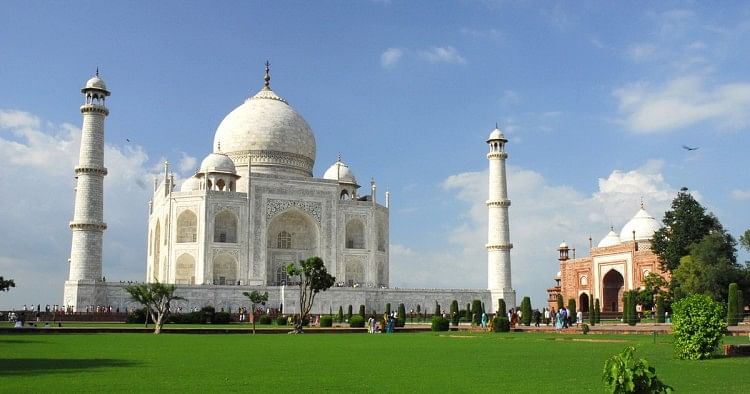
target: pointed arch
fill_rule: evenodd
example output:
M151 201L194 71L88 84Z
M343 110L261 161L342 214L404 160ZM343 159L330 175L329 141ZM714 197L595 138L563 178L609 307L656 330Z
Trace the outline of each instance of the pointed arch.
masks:
M184 253L177 258L176 265L175 284L195 284L195 260L192 255L188 253Z
M232 211L224 210L215 216L214 223L214 242L237 243L237 235L238 221L237 217Z
M185 210L178 216L177 223L177 243L189 243L197 241L197 216L192 210Z
M231 255L225 254L221 254L213 258L213 283L220 285L232 285L236 284L238 275L237 272L237 261Z
M346 225L345 232L346 230L345 239L345 247L348 249L366 249L365 240L365 232L364 225L361 220L356 218L348 221Z

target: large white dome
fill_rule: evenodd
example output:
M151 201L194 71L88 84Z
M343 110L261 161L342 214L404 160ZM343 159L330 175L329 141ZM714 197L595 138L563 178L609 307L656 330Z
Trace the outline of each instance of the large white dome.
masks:
M219 149L231 157L237 165L247 165L249 160L252 172L259 172L286 175L311 176L316 154L316 144L314 135L308 123L282 98L276 95L266 83L265 87L227 115L217 128L214 140L214 150Z
M642 207L631 220L625 224L620 233L620 241L629 241L633 240L633 233L635 230L635 240L650 240L655 232L661 228L660 223L644 209Z

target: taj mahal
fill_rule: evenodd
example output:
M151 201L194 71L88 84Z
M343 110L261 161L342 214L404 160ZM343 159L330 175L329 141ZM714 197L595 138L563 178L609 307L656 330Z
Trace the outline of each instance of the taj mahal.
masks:
M312 173L316 158L316 138L310 125L287 101L272 90L269 66L266 62L262 88L226 115L215 131L213 145L193 176L178 184L165 161L163 175L154 180L153 195L148 205L145 281L176 284L176 294L187 299L176 304L187 308L209 306L234 310L248 302L242 291L268 291L270 304L294 313L298 289L293 278L287 277L284 266L312 256L320 256L336 280L335 286L319 294L312 313L321 313L347 305L365 305L368 310L383 310L385 303L404 303L407 309L416 309L419 304L427 313L436 302L445 307L454 299L462 305L479 298L487 311L494 311L500 297L511 307L516 302L511 283L509 207L505 165L507 140L497 126L487 138L489 167L488 232L486 247L488 258L487 289L405 289L389 287L389 221L391 197L388 191L380 202L374 177L364 189L341 155L319 178ZM123 308L137 306L124 290L125 283L106 282L102 276L102 239L106 226L103 215L103 181L109 170L104 167L104 124L109 111L105 101L111 94L98 72L83 87L84 103L80 108L83 118L79 163L74 170L77 178L74 214L70 226L72 237L69 276L65 283L64 304L78 311L97 304Z

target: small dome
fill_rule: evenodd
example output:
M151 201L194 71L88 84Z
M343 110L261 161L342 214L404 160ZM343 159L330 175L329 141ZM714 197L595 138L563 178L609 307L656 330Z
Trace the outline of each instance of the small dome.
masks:
M493 140L503 140L507 141L507 140L501 130L496 126L491 133L488 138L488 141Z
M200 168L200 173L223 173L236 174L236 171L234 163L231 158L226 155L222 153L217 153L215 152L208 155L202 162Z
M566 242L562 242L559 246L560 249L563 249L568 248L568 244Z
M561 276L561 271L558 271L557 275L555 276L558 278L562 277Z
M598 244L597 247L605 247L617 245L621 243L620 238L612 229Z
M98 75L93 77L86 82L85 88L89 89L92 88L97 89L106 90L106 85L103 79L101 79Z
M625 224L620 233L620 241L629 241L633 239L633 233L635 230L635 240L650 240L654 233L661 228L660 223L644 209L642 207L631 220Z
M192 177L185 179L181 186L180 191L184 192L186 191L190 191L199 190L200 186L200 182L197 178L193 177Z
M324 179L335 180L341 183L353 184L356 185L356 179L353 173L349 167L339 159L326 170L323 176Z

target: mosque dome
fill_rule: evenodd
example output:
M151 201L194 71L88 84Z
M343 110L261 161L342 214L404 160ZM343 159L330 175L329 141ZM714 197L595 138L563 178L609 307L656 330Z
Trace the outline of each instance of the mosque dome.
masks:
M324 179L335 180L341 183L353 184L355 185L357 184L356 179L352 171L346 164L342 162L340 156L337 161L326 170L323 176Z
M190 177L185 180L182 184L180 190L181 192L199 190L200 184L198 179L194 177Z
M563 249L568 248L568 244L567 243L563 241L559 246L559 249Z
M501 130L496 126L495 129L493 129L488 138L488 141L493 140L507 140Z
M612 228L607 235L598 243L597 247L605 247L617 245L621 243L620 237L616 234ZM631 235L632 237L632 232Z
M635 230L635 240L650 240L654 233L661 228L661 224L643 208L641 208L632 219L625 224L620 233L620 240L625 241L633 240L633 233Z
M88 80L86 83L85 88L88 89L97 89L106 90L106 85L103 79L102 79L97 75Z
M214 152L209 154L202 162L200 168L200 173L223 173L236 174L236 171L234 163L230 157L222 153L218 153Z
M264 87L257 93L227 115L217 128L214 140L214 147L220 146L222 151L226 153L241 165L249 163L253 172L303 176L311 176L316 154L316 143L312 130L303 117L299 114L282 98L272 91L269 84L270 78L267 65Z

